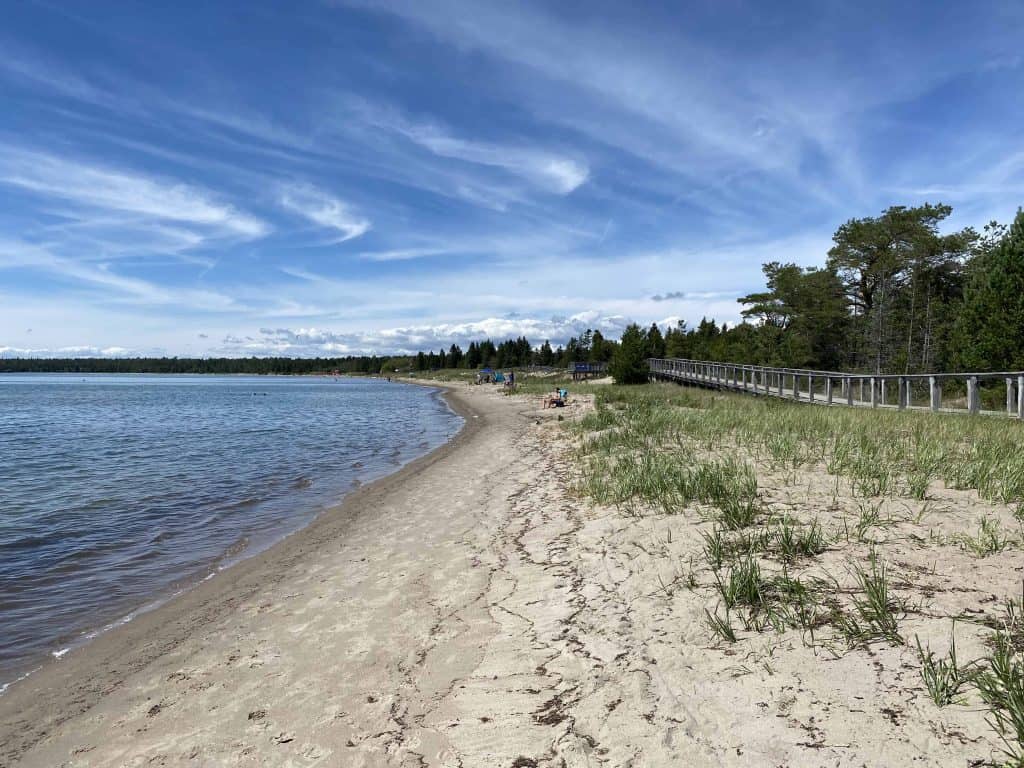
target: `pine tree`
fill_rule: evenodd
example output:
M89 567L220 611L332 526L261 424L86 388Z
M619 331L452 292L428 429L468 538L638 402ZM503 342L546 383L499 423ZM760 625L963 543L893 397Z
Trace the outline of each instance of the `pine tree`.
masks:
M637 324L630 324L624 331L620 344L611 361L609 369L616 383L621 384L638 384L645 383L648 378L648 366L646 358L646 336Z
M554 352L550 344L549 340L545 340L540 349L538 355L538 364L544 366L552 366L554 363Z
M954 334L958 348L954 357L960 368L971 370L1024 370L1024 210L1019 210L1008 232L997 246L975 258L970 264L968 280L964 292L964 301Z
M666 353L666 344L661 332L656 323L653 322L647 333L646 340L647 357L651 358L664 358Z

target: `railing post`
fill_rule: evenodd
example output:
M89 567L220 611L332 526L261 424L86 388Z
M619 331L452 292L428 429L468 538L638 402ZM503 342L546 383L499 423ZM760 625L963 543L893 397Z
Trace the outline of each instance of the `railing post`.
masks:
M942 391L940 380L934 376L930 376L929 379L930 401L930 407L932 411L939 411L941 407Z
M1024 419L1024 375L1018 377L1017 388L1017 414L1018 418Z
M859 384L859 402L865 402L864 392L864 388L865 380L863 377L858 380Z
M886 404L886 393L887 379L883 377L880 381L880 399L879 404L883 406Z
M827 405L831 406L833 403L833 381L831 376L827 376L825 384L825 392Z
M813 403L815 401L814 386L814 379L813 375L808 374L809 390L809 402Z
M777 380L777 384L778 394L780 397L784 397L784 377L781 371L776 374Z
M870 386L871 390L870 397L872 408L877 407L878 403L877 395L878 389L876 382L876 377L870 377Z
M905 377L900 377L898 381L898 408L901 410L905 410L909 404L909 380Z
M846 398L848 406L853 406L854 402L854 398L853 391L854 393L853 383L853 379L845 378L846 390Z
M799 400L799 392L798 377L795 373L791 374L792 392L792 396L794 400Z
M1005 379L1006 389L1006 409L1009 416L1015 415L1016 411L1016 401L1014 388L1015 384L1013 377L1008 377Z
M975 376L969 376L967 379L967 393L968 409L971 414L977 414L980 409L980 400L978 386L978 378Z

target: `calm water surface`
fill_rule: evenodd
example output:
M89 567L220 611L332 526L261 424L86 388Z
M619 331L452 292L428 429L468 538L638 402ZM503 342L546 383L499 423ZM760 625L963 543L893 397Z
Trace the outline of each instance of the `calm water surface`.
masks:
M388 473L448 440L462 423L433 390L375 380L272 377L49 375L0 375L0 690L51 654L56 655L109 626L281 538L305 524L355 486Z

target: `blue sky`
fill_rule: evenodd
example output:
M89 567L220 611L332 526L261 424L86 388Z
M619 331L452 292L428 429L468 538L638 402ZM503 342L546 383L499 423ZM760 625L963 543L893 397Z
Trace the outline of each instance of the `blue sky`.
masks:
M873 215L892 204L946 201L956 208L950 227L1009 219L1024 199L1024 3L628 3L372 2L116 3L7 2L0 30L0 354L336 355L435 348L484 336L561 340L590 326L617 336L626 321L738 320L736 297L760 287L764 260L822 264L834 229L849 217Z

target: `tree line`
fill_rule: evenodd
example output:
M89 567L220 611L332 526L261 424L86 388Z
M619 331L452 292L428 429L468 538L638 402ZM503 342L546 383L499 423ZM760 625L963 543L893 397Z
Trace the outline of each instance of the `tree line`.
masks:
M372 374L457 368L476 369L484 367L505 368L534 366L565 367L574 362L608 362L617 346L617 342L606 340L599 330L588 330L553 349L548 339L535 349L524 336L495 343L489 339L470 342L466 350L454 343L447 349L400 356L350 356L334 358L252 357L244 358L190 358L168 357L102 358L0 358L0 372L73 373L106 373L299 375L339 373L344 374Z
M446 350L442 349L438 352L420 352L408 358L392 358L389 362L397 368L406 367L418 371L452 368L476 369L484 367L505 368L540 366L557 368L566 367L575 362L609 362L618 344L606 339L600 331L588 329L578 336L571 337L564 346L552 347L548 339L536 347L524 336L495 343L489 339L470 343L464 352L459 345L453 344Z

